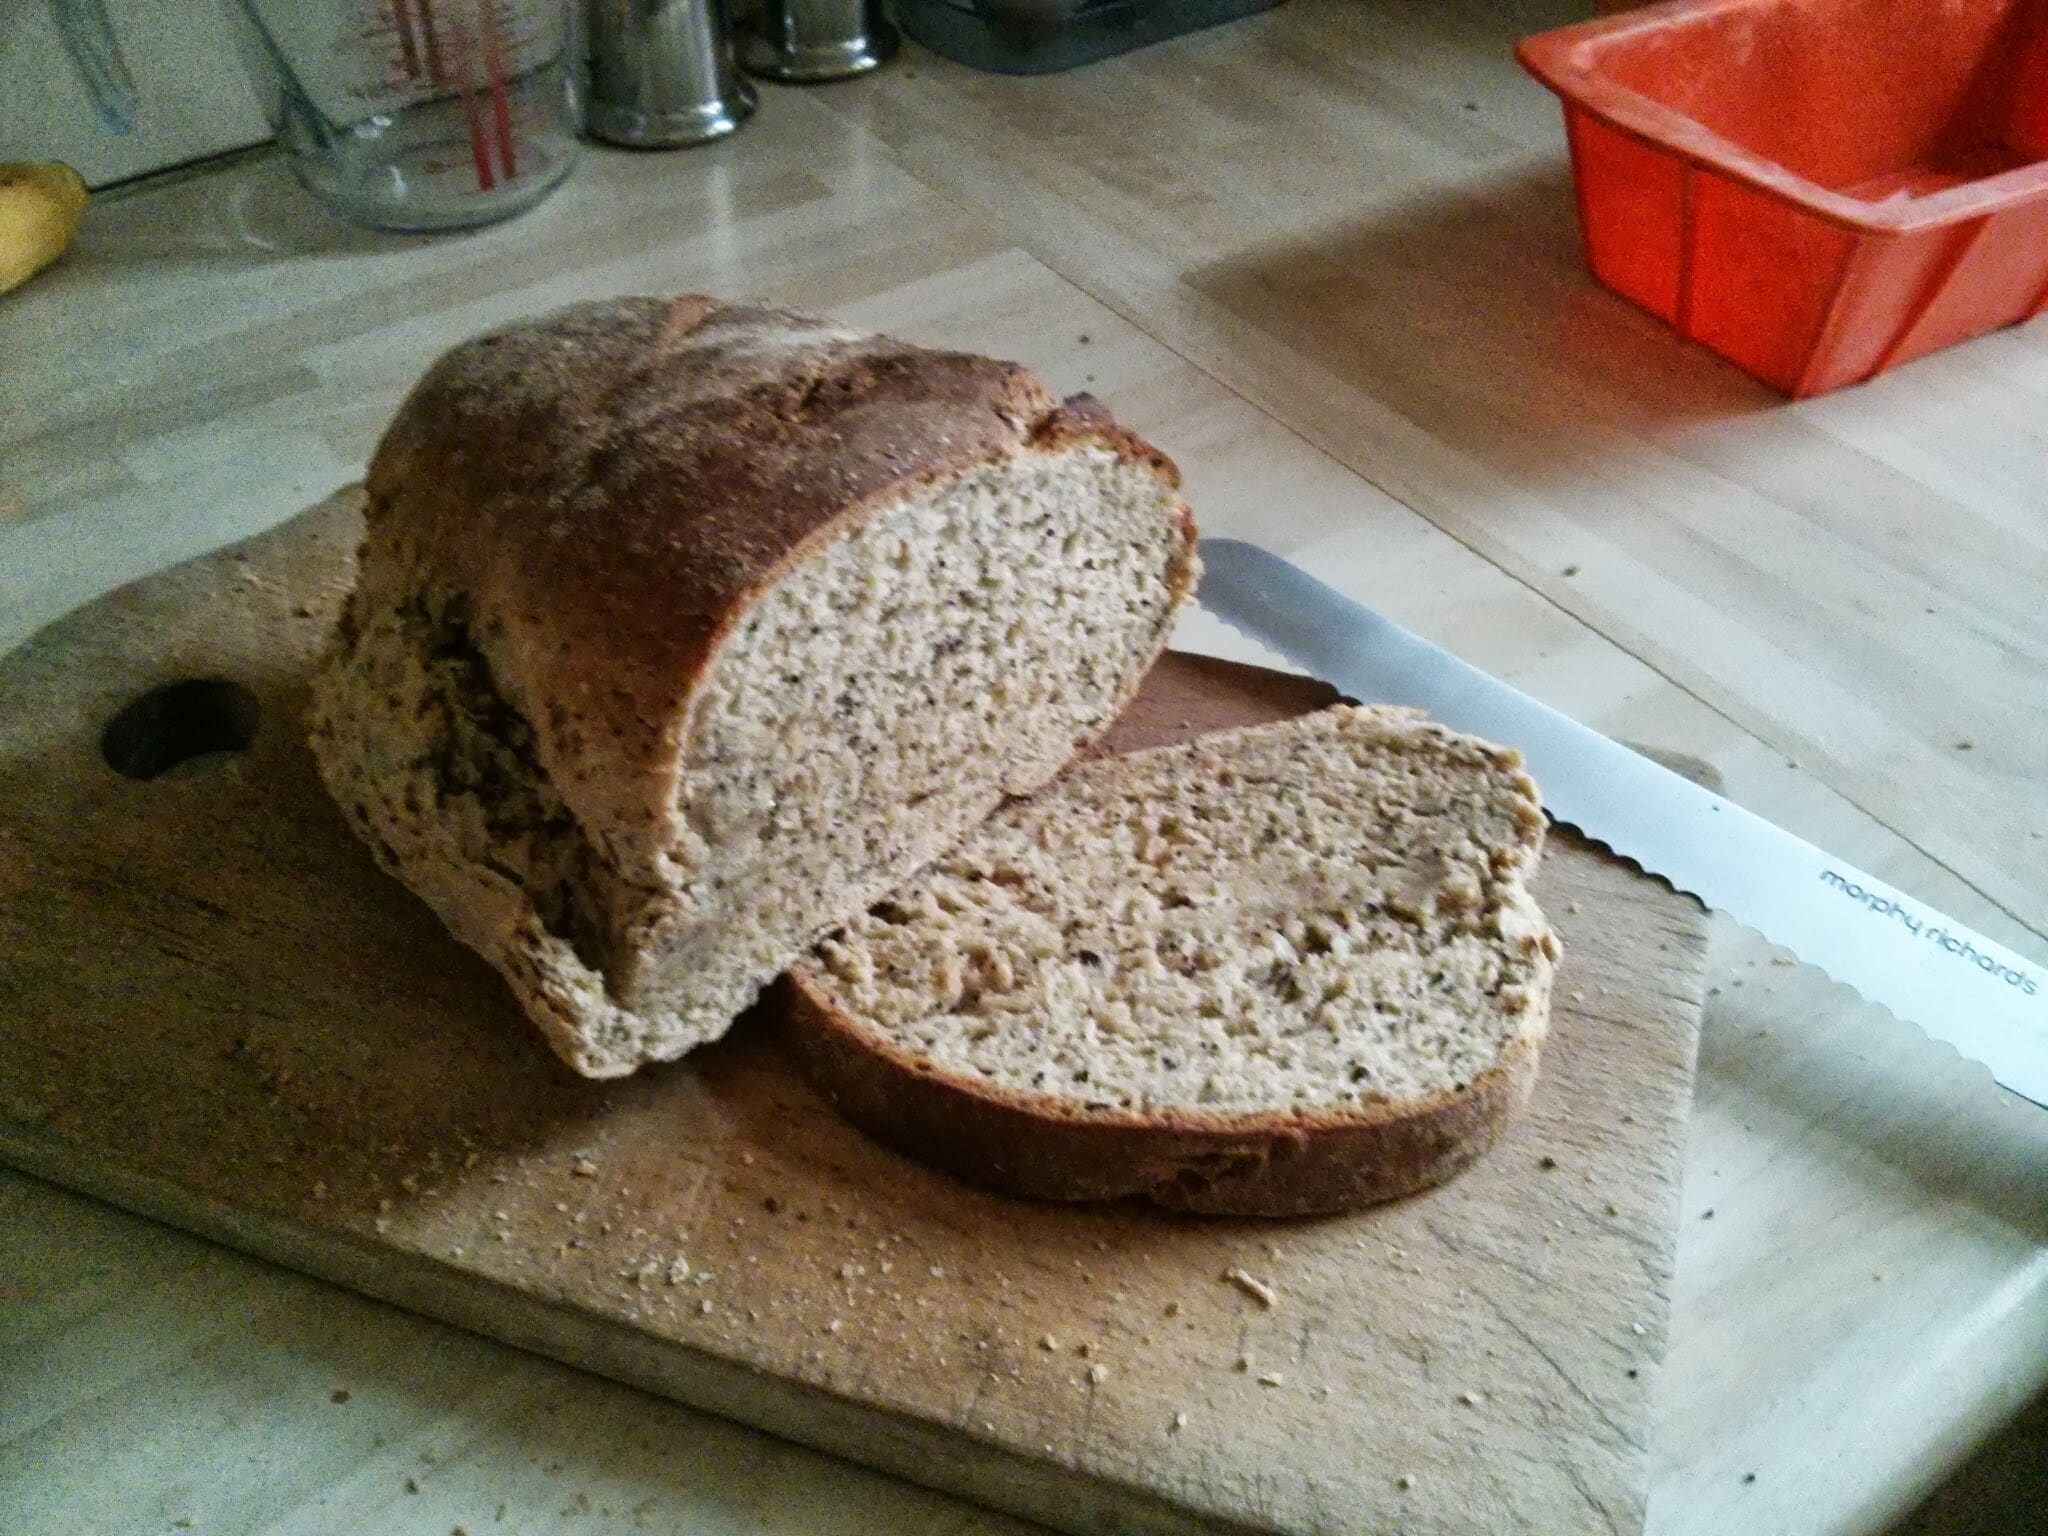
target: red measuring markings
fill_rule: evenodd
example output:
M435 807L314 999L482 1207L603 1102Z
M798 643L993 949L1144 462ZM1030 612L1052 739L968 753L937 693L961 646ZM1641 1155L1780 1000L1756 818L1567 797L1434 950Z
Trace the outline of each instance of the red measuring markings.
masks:
M436 12L435 0L389 0L389 17L398 44L400 66L407 76L453 90L464 118L477 190L491 191L501 178L511 180L519 174L506 68L507 29L502 0L473 0L476 31L480 33L483 79L480 91L474 78L477 50L473 48L469 17L459 13L445 28ZM488 97L488 114L482 97Z
M422 72L422 61L414 33L414 23L411 12L411 0L392 0L391 10L393 27L399 44L402 68L407 75L418 78Z
M492 118L505 176L509 179L515 178L518 172L505 72L501 6L498 0L481 0L480 17L482 23L485 70L491 98Z

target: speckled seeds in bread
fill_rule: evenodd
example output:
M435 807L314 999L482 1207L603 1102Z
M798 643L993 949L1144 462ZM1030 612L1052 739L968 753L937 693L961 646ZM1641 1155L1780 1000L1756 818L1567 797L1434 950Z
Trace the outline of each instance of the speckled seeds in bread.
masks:
M315 685L309 734L325 783L376 856L501 971L556 1050L585 1075L616 1076L716 1037L788 963L954 843L1005 797L1037 789L1113 719L1149 667L1194 579L1193 528L1172 464L1083 397L1061 405L1021 366L913 346L785 312L683 297L588 304L470 341L438 362L403 405L370 465L361 570Z
M1529 892L1545 833L1537 793L1515 754L1402 711L1339 706L1278 724L1251 727L1081 765L1034 798L1007 805L945 858L823 942L781 991L787 1030L811 1078L848 1116L887 1142L976 1181L1034 1197L1086 1200L1141 1195L1170 1206L1219 1213L1283 1215L1338 1210L1411 1192L1446 1179L1489 1145L1533 1086L1558 944Z

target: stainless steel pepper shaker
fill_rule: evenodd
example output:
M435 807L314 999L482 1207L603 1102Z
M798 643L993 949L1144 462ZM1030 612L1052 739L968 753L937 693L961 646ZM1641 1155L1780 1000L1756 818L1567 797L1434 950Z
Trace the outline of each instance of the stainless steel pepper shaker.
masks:
M882 16L880 0L761 0L757 12L740 31L740 61L750 73L789 83L818 83L857 76L877 68L896 53L900 38L895 28Z
M627 147L658 148L686 146L720 138L736 130L755 108L755 90L737 71L723 0L586 0L590 76L584 127L594 137Z

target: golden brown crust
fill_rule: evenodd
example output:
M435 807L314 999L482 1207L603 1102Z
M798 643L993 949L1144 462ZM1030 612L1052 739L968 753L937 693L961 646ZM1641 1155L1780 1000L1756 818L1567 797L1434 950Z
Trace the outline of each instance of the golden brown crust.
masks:
M1399 1104L1328 1111L1228 1113L1181 1110L1090 1109L1066 1098L1026 1093L946 1070L885 1040L845 1015L798 971L780 981L771 999L783 1031L810 1081L849 1119L889 1146L976 1183L1031 1198L1090 1201L1139 1196L1168 1207L1207 1214L1280 1217L1332 1213L1410 1194L1446 1181L1485 1152L1533 1091L1546 1003L1495 1065L1466 1087Z
M1097 442L1125 457L1150 464L1171 487L1179 488L1182 480L1177 466L1169 457L1113 418L1105 405L1093 396L1084 392L1069 396L1036 424L1030 439L1032 447L1049 450L1084 442Z
M997 457L1091 437L1179 482L1168 460L1079 401L1061 408L1023 366L855 333L805 316L693 297L624 299L576 307L466 342L438 362L409 396L376 452L368 477L370 541L467 597L471 624L507 695L533 724L540 761L580 821L593 832L638 841L665 805L691 701L718 644L752 600L811 547L911 485Z

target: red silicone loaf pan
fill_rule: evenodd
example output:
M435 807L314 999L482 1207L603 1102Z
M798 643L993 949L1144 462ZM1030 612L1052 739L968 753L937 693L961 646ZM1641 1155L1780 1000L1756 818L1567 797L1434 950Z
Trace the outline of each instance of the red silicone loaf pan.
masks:
M1845 385L2048 309L2048 0L1676 0L1527 38L1517 49L1522 65L1562 98L1587 258L1598 280L1778 389L1802 398Z

